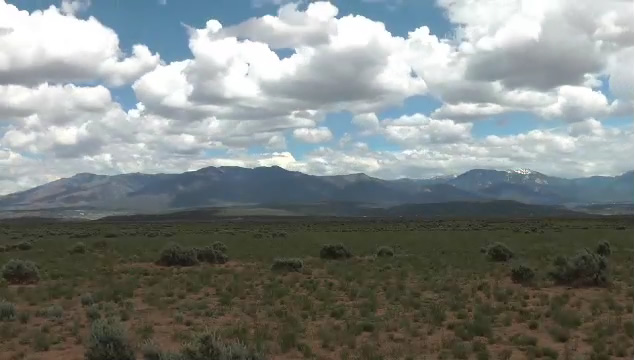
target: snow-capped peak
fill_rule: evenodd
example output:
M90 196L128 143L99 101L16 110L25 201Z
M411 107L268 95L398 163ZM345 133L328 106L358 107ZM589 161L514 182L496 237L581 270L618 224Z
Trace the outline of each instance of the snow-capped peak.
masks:
M506 171L509 173L515 173L524 175L528 175L533 173L535 172L529 169L518 168L520 169L513 169Z

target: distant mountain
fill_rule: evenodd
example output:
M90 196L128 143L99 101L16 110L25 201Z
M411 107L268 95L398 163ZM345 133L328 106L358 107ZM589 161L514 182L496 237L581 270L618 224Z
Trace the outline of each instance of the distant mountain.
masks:
M495 170L475 169L466 172L448 181L448 183L465 190L477 192L485 188L500 184L508 184L521 185L535 189L542 187L561 183L564 179L548 176L541 173L525 169L503 171Z
M504 200L512 200L532 204L561 204L633 202L633 170L615 177L595 176L586 178L570 179L548 176L544 174L526 169L510 170L506 171L475 169L462 174L447 182L463 190L479 194L486 198Z
M363 174L332 176L314 176L273 166L249 169L238 167L209 167L179 174L125 174L110 176L81 173L69 178L60 179L28 190L0 197L0 211L55 209L65 210L90 209L96 212L109 212L147 213L210 207L249 206L260 204L310 204L329 202L372 204L379 207L450 202L479 202L491 200L508 200L537 205L577 205L593 203L633 203L633 171L614 177L601 176L573 179L563 179L524 169L506 171L475 169L456 176L421 179L382 180Z
M27 209L69 207L109 207L126 203L126 198L135 190L146 186L165 177L173 177L177 175L126 174L111 176L98 175L85 173L81 173L69 178L64 178L24 191L0 197L0 208Z
M529 185L501 182L503 183L496 183L483 188L478 191L481 194L491 199L504 200L511 200L523 203L532 204L556 205L566 203L572 199L563 196L552 189L548 186L536 185L531 186Z
M596 203L633 202L634 191L633 193L634 175L633 171L630 171L615 177L599 176L595 176L587 178L579 178L572 181L568 188L560 189L563 193L567 191L573 196L580 194L584 194L584 199L588 202Z

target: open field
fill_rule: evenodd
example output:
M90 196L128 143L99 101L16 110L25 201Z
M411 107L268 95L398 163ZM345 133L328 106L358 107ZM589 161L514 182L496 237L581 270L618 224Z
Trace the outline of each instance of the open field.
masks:
M633 358L633 218L517 220L444 220L426 221L390 220L301 220L203 223L110 223L0 224L0 246L32 241L32 245L0 252L0 265L12 259L32 260L39 266L41 280L34 284L0 284L0 300L14 304L15 313L4 316L0 307L0 359L83 359L92 320L110 318L122 323L139 359L143 359L142 345L151 340L165 351L178 352L183 343L208 329L227 341L239 341L273 359L594 359ZM608 257L610 282L605 286L576 287L557 285L546 275L557 255L572 256L585 247L593 251L599 241L609 241L612 251ZM202 264L186 267L167 267L154 264L169 241L198 248L219 241L226 243L229 261L223 264ZM509 262L491 262L480 250L492 242L505 243L515 255ZM326 260L319 257L322 244L344 244L355 256L345 260ZM509 278L512 267L523 263L536 271L536 279L527 285L516 284ZM300 258L305 266L300 272L271 271L274 258ZM394 248L395 256L375 257L380 245ZM85 251L68 252L79 241L86 245Z

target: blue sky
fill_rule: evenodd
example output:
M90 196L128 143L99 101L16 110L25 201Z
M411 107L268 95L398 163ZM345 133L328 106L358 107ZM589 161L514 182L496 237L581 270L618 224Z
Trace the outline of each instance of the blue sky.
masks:
M597 174L616 174L633 168L633 24L632 3L583 1L577 5L605 20L570 18L572 2L557 0L549 5L510 1L503 7L494 0L470 1L357 0L325 2L236 1L74 0L0 0L0 20L8 25L0 37L0 58L11 59L0 66L0 88L6 103L0 105L0 118L8 119L0 127L0 166L11 168L3 184L9 189L18 189L79 172L117 173L130 171L153 172L183 171L209 165L276 166L317 174L364 172L384 178L437 176L477 168L530 168L550 174L570 177Z

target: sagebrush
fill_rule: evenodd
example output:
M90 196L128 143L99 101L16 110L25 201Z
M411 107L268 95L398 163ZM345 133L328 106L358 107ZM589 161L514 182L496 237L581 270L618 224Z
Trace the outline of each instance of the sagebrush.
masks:
M11 259L2 267L2 276L8 283L15 284L26 284L35 283L40 280L40 274L38 266L32 261L16 259Z
M489 245L485 248L485 252L487 256L490 261L500 262L504 262L508 261L514 257L513 253L508 246L500 242L496 242Z
M278 258L274 260L271 268L275 271L286 271L299 272L303 269L304 265L303 260L296 258Z
M320 254L320 258L325 259L347 259L352 257L352 253L342 244L325 244L321 249Z
M558 256L553 263L553 267L548 274L556 283L570 285L588 286L589 285L605 285L609 282L608 265L608 258L586 249L571 257Z
M390 247L386 246L382 246L377 249L376 256L379 257L390 257L394 256L394 249Z
M165 266L192 266L198 264L198 259L196 250L192 248L187 248L175 243L169 243L161 252L157 264Z
M213 246L208 246L201 248L195 249L197 255L197 259L202 262L206 262L212 264L223 264L228 261L228 257L223 251L219 250Z
M103 320L97 320L92 323L90 335L85 352L85 360L136 360L134 349L123 328L120 324Z
M527 266L523 265L518 265L513 267L511 271L511 278L514 283L518 283L523 284L529 283L533 281L535 277L535 273L534 270Z

